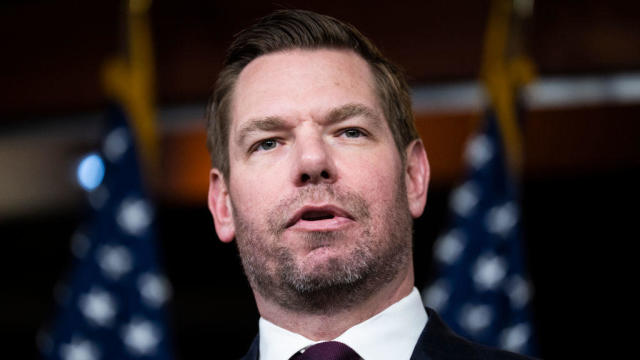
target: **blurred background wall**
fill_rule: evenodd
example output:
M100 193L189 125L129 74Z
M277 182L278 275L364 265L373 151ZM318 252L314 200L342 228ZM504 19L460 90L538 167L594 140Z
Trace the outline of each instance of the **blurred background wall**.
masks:
M233 34L278 7L307 8L351 22L405 69L411 82L418 125L432 163L432 181L426 213L416 223L415 256L418 286L423 286L431 277L433 240L446 225L448 195L463 175L462 155L465 140L479 125L487 101L477 81L482 61L483 39L490 1L281 1L275 6L271 2L191 1L154 1L150 14L153 37L157 124L160 136L160 168L153 191L158 209L158 229L161 260L173 287L170 316L177 356L186 359L200 358L219 345L230 358L242 356L257 331L257 312L233 245L218 243L206 205L209 160L206 152L203 115L210 91ZM634 213L624 209L636 200L640 171L640 3L631 1L536 1L525 40L539 75L525 91L522 117L524 159L522 197L523 227L527 260L534 287L534 312L542 356L560 354L596 336L578 325L598 301L621 291L605 274L625 270L621 262L614 263L626 241L636 238ZM76 183L75 166L84 153L98 146L106 99L99 79L103 62L122 47L122 4L116 1L85 2L28 0L3 2L0 6L0 30L3 54L0 60L0 292L0 339L22 358L35 358L37 330L53 316L56 284L65 277L71 265L70 238L86 212L84 192Z

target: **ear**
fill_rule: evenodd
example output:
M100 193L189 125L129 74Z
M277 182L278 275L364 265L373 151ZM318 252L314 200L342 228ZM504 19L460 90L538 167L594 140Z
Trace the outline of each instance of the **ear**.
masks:
M210 173L208 197L208 206L213 218L216 231L220 240L226 243L231 242L235 236L235 226L233 221L231 201L228 189L223 176L218 169L213 168Z
M421 140L417 138L407 146L406 155L406 165L405 176L407 195L410 212L415 219L422 215L426 202L427 192L430 176L430 168L425 149Z

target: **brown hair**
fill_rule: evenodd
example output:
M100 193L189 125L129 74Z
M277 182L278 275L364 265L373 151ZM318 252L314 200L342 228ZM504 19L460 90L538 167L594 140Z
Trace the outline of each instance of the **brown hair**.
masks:
M211 155L212 166L218 168L227 179L230 171L228 145L231 119L229 113L234 86L239 75L246 65L261 55L292 49L318 49L323 48L352 50L368 62L375 79L377 94L397 147L403 160L406 147L410 142L419 137L414 122L407 82L399 68L386 59L376 47L354 27L331 17L303 10L279 10L261 19L254 25L238 33L230 47L217 81L207 111L207 145Z

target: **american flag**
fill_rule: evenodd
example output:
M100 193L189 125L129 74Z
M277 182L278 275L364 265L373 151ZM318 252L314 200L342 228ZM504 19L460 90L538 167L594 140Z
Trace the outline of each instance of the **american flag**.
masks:
M80 182L87 190L91 212L88 223L77 231L72 240L72 251L75 259L67 284L59 286L57 293L58 306L57 315L50 327L42 331L38 340L40 350L44 358L67 360L142 359L171 359L171 351L165 309L170 293L170 287L158 264L153 226L155 209L144 193L134 143L134 137L128 127L125 115L119 106L113 105L108 111L109 131L103 141L101 150L84 158L77 169Z
M531 318L532 287L526 276L521 238L520 211L517 188L506 167L506 159L495 114L489 113L484 129L467 143L465 158L469 171L465 181L454 189L450 197L451 225L434 243L434 255L437 266L437 277L423 292L423 298L426 305L435 309L455 332L471 340L491 346L535 356L534 335Z

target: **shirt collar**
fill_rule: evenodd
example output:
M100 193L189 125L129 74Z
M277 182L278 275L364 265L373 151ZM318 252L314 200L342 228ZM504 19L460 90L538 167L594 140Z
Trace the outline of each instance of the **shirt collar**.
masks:
M365 360L402 359L409 359L420 335L428 320L428 317L422 303L418 290L414 287L411 293L405 297L374 316L350 328L334 340L345 343L353 349ZM260 360L285 360L300 350L317 342L277 326L261 317L259 321L260 343Z
M280 327L265 319L260 316L259 323L259 348L260 360L286 360L301 349L313 344L317 342L300 335L292 332Z

